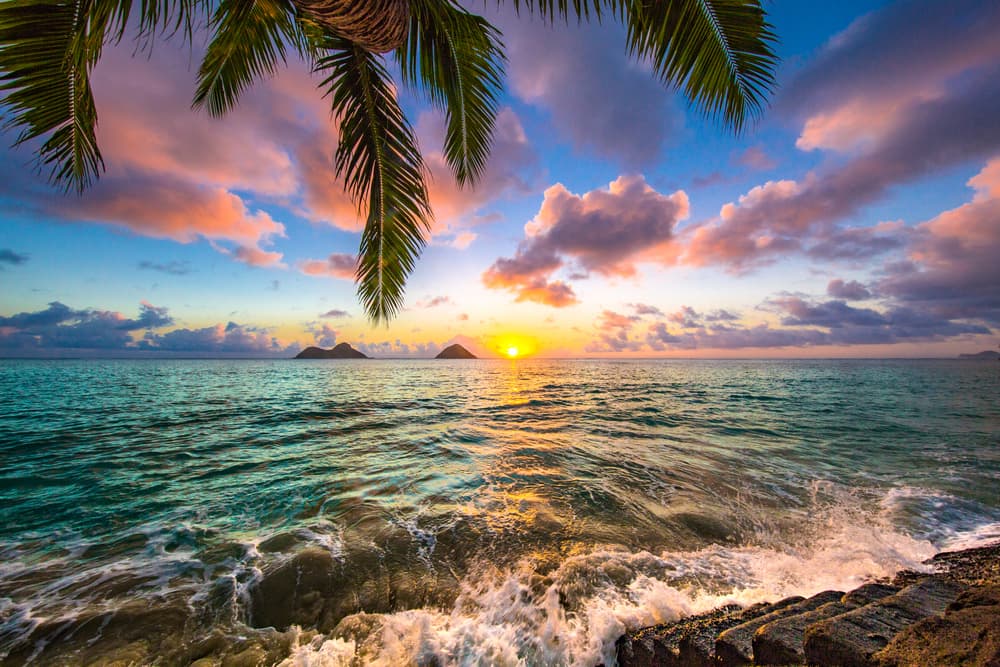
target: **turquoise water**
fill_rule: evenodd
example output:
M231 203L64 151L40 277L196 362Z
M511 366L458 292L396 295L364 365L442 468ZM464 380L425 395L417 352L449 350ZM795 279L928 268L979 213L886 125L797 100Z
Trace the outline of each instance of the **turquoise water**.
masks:
M140 601L177 645L189 646L212 634L231 643L266 634L250 603L262 577L305 548L328 551L339 572L339 616L378 614L367 632L306 634L285 649L298 664L610 664L614 639L623 631L734 600L747 602L846 586L915 566L938 550L1000 538L1000 364L956 361L127 361L0 361L0 655L10 662L67 660L119 649L102 631L114 613ZM143 655L139 662L173 663L177 656Z

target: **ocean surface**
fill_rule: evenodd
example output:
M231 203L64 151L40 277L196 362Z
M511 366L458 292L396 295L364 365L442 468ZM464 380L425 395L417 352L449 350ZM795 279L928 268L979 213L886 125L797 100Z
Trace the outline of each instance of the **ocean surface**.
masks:
M552 361L527 359L514 361L0 361L0 663L73 664L128 658L138 663L179 664L245 649L287 665L612 665L614 641L622 632L734 601L746 603L851 586L919 565L938 550L972 546L1000 538L1000 364L990 361ZM253 603L261 581L304 549L332 562L335 596L322 628L262 629L263 617L282 616L275 597ZM144 633L141 640L124 636L122 624Z

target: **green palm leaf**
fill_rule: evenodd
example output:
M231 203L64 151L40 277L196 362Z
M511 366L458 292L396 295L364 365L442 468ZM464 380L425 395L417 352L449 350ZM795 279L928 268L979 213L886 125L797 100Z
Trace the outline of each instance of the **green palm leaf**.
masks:
M629 48L635 56L650 59L656 72L666 84L682 88L689 99L703 112L721 118L739 132L747 120L761 114L767 97L773 88L777 58L772 48L776 38L758 0L638 0L629 3L626 8Z
M38 150L39 164L49 169L51 181L82 191L97 177L104 164L96 139L97 114L90 84L90 71L100 55L110 15L93 15L94 3L84 0L65 2L30 0L8 0L0 4L0 91L4 92L5 129L20 129L14 145L44 139Z
M213 36L199 69L198 83L193 106L206 106L210 114L220 116L235 106L241 93L257 79L274 74L277 64L286 60L286 42L297 46L303 41L295 19L294 8L288 0L222 0L212 20Z
M581 21L610 15L624 22L627 28L630 53L640 59L648 59L665 85L683 89L687 97L704 113L719 118L739 132L748 120L760 114L775 83L775 72L778 61L773 49L776 38L759 0L511 0L516 10L537 14L548 21L575 16Z
M390 320L402 307L406 282L425 243L425 235L432 217L424 181L424 165L411 128L396 100L391 80L380 57L342 39L328 38L325 45L333 50L317 61L316 70L327 74L322 84L332 98L333 113L339 121L340 136L335 161L337 174L344 179L348 191L367 218L362 236L357 276L359 296L370 318L376 323Z
M483 18L469 13L446 0L411 0L411 24L406 43L396 52L404 83L422 87L434 103L445 110L447 127L444 146L445 158L454 171L460 185L473 184L482 174L491 149L499 95L503 85L504 54L499 32Z

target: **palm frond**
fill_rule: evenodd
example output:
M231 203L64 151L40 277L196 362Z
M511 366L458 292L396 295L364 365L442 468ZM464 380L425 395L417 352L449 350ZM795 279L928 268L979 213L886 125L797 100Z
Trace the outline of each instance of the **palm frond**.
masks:
M606 13L618 14L626 0L512 0L512 4L518 14L522 11L536 15L545 20L553 23L557 18L567 22L570 17L576 17L579 22L588 21L593 18L599 22Z
M629 49L634 56L650 59L655 71L665 84L681 88L696 107L708 115L720 118L739 132L748 120L760 114L775 84L775 71L778 61L773 49L776 38L759 0L633 0L626 8Z
M90 71L98 59L109 27L118 15L108 10L108 3L96 3L89 0L64 1L52 0L8 0L0 4L0 92L6 93L2 100L5 118L4 129L20 130L14 145L44 139L38 151L39 164L50 171L50 181L81 192L97 178L104 165L96 140L97 114L90 83Z
M198 85L192 106L205 106L211 115L220 116L236 105L241 93L257 79L274 74L279 61L284 63L286 58L286 41L294 46L303 42L295 19L294 8L288 0L222 0L212 20L213 36L199 69Z
M322 85L331 97L333 113L339 122L340 137L335 159L337 174L344 179L347 190L367 218L362 236L357 276L359 297L370 319L376 323L389 321L403 306L405 283L425 243L431 215L424 178L425 168L412 131L396 99L391 80L381 58L343 39L327 37L326 44L331 50L317 61L316 69L326 75Z
M491 149L499 95L502 90L505 58L499 31L481 17L472 14L446 0L410 0L411 23L406 42L396 53L404 83L424 89L432 102L445 111L447 126L444 147L445 158L454 171L460 185L473 184L482 175Z

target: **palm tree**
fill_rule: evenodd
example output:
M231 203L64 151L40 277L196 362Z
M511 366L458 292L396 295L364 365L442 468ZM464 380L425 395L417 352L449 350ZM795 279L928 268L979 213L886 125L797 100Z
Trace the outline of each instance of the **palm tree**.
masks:
M89 76L105 45L121 41L131 28L143 39L178 31L189 43L200 20L207 17L211 40L200 66L194 105L220 116L236 105L242 92L256 80L274 73L292 51L324 77L320 87L329 98L340 132L334 167L365 221L356 276L360 299L373 322L388 322L401 308L406 280L424 245L432 216L425 183L425 167L410 124L398 104L383 53L394 52L403 84L422 93L446 114L445 156L460 185L471 187L482 174L490 151L505 58L499 30L451 0L140 0L0 0L0 91L4 91L5 128L19 130L14 144L38 141L37 157L55 184L83 193L105 167L96 139L97 116ZM516 11L533 13L548 21L616 19L627 27L627 48L634 58L646 60L665 85L680 88L697 108L739 132L747 121L759 115L772 88L777 60L772 49L775 38L759 0L512 0Z

